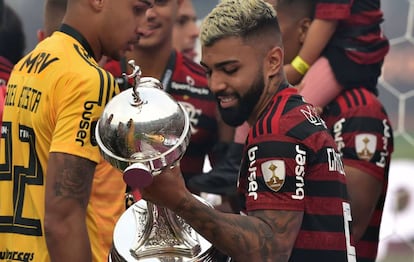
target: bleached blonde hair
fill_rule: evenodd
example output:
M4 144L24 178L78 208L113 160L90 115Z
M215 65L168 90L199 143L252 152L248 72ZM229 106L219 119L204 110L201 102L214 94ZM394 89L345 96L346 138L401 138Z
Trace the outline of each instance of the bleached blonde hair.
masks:
M276 16L276 12L272 6L262 0L223 0L208 14L201 24L200 33L200 41L202 46L210 46L220 39L232 36L240 37L245 39L254 34L259 34L265 30L274 30L274 34L280 35L280 31Z

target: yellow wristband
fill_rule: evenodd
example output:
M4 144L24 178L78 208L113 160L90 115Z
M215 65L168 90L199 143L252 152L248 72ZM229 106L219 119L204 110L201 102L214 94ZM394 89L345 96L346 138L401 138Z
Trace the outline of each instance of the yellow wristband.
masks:
M306 63L300 56L296 56L291 63L292 67L298 72L302 75L303 75L307 72L309 68L309 64Z

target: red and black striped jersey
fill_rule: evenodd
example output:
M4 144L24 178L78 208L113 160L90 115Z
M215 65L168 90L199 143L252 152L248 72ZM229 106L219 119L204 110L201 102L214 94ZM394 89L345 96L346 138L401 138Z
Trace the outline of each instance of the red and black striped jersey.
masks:
M5 85L7 82L9 78L11 72L13 68L13 64L8 60L5 58L1 56L0 57L0 85Z
M245 212L267 209L293 211L303 211L304 215L302 225L298 235L289 261L354 261L355 255L355 249L351 246L350 227L351 216L343 165L340 155L336 148L335 143L322 120L311 105L305 103L295 88L286 88L275 95L270 105L250 130L246 142L239 177L239 190L244 206Z
M171 80L166 87L167 92L173 96L178 101L182 104L189 114L191 127L191 134L190 143L180 163L183 174L186 178L195 174L201 174L203 170L204 162L206 154L210 154L218 139L217 103L215 97L208 88L207 81L204 69L199 65L184 56L179 52L176 52L175 63ZM168 74L168 70L164 74Z
M327 20L338 20L338 26L336 31L329 44L339 48L344 49L349 59L359 64L372 64L382 62L389 49L389 41L383 34L380 25L383 21L383 13L380 8L380 0L317 0L315 12L315 18Z
M4 106L4 102L6 94L6 85L13 67L13 64L5 58L1 56L0 57L0 127L2 123L2 118ZM0 136L1 138L1 134L0 132Z
M390 158L393 151L393 135L391 123L383 106L376 96L364 88L358 88L345 91L333 102L326 108L322 116L334 138L338 149L342 156L344 164L359 169L381 181L383 185L382 193L377 203L375 212L371 218L369 226L365 233L356 246L358 261L375 261L378 246L379 236L379 231L384 204L388 181L388 175L390 163Z

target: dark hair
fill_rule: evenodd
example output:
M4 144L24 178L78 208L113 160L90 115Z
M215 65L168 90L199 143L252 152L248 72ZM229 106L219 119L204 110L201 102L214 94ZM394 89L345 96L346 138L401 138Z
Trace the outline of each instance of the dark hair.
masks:
M2 22L3 18L4 6L4 1L2 0L0 0L0 29L3 23Z
M290 14L293 15L298 15L302 17L314 18L315 6L316 5L314 0L278 0L276 9L279 10L283 9L285 11L290 10Z
M6 4L4 4L0 22L0 56L4 57L14 64L18 62L22 57L24 52L25 46L25 37L23 29L21 20L15 11Z

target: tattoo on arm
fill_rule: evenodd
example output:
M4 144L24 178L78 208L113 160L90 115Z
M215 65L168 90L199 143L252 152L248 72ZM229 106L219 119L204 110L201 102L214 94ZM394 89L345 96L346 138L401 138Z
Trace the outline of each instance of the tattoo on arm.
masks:
M194 200L188 198L182 202L176 212L188 222L217 248L237 261L288 261L302 222L303 213L294 211L260 210L249 213L249 216L222 213L208 207L195 203Z
M77 201L81 206L86 207L88 203L91 187L95 165L92 161L73 156L62 154L59 162L63 165L59 167L61 171L56 173L56 179L54 185L54 191L56 196L60 196L66 198L71 198Z

